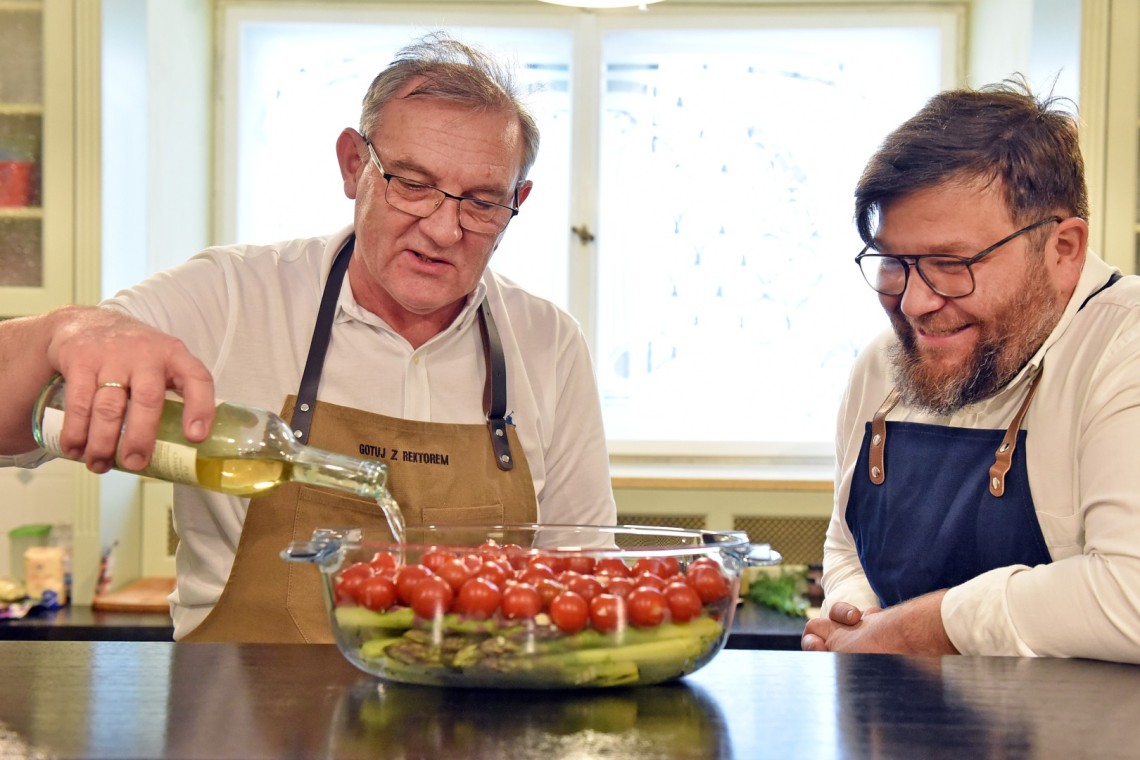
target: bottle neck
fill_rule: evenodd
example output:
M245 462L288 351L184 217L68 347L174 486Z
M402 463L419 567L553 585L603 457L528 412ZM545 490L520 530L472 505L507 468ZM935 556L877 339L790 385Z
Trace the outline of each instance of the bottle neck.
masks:
M313 485L333 488L376 500L387 497L387 466L380 462L360 459L309 447L300 447L290 455L293 470L292 480Z

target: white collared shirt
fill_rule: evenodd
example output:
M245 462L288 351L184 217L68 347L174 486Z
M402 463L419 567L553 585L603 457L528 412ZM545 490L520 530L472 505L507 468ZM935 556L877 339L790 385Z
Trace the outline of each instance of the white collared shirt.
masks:
M1106 283L1114 270L1090 252L1075 291L1056 328L1024 369L998 394L947 417L934 416L899 404L887 420L984 429L1007 429L1039 366L1044 376L1022 426L1027 432L1025 453L1031 495L1053 563L1037 567L1013 566L994 569L949 590L942 603L942 621L952 642L964 654L1066 656L1140 662L1140 277L1126 277L1078 310L1087 297ZM892 388L891 369L885 349L896 341L892 330L885 331L860 354L838 417L836 502L825 545L823 584L828 602L846 601L863 608L879 604L863 573L844 515L853 477L867 476L854 471L866 425ZM931 508L937 508L937 494L931 494Z

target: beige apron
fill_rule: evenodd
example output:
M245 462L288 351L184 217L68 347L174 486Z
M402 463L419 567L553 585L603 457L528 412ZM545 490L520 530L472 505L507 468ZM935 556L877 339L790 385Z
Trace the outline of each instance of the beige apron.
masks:
M389 490L402 509L407 525L471 523L531 523L537 520L537 505L529 467L513 425L505 423L505 362L487 303L481 305L479 319L488 369L484 398L488 425L431 423L398 419L314 400L339 292L354 240L350 238L330 273L299 393L288 397L281 415L293 425L298 438L311 446L343 454L384 460L389 469ZM311 564L285 562L279 555L293 540L308 540L315 528L361 527L384 536L390 535L386 519L376 503L319 487L293 483L250 501L232 568L220 599L200 626L179 640L189 642L222 641L285 643L328 643L333 641L322 593L319 569Z

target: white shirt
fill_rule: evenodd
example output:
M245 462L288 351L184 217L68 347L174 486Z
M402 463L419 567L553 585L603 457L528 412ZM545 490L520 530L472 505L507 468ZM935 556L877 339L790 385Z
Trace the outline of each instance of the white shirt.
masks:
M509 417L516 427L533 479L541 523L614 524L616 517L600 404L591 359L579 325L564 311L488 270L454 323L416 350L383 321L356 303L350 286L343 286L317 398L382 415L430 422L485 424L482 402L485 370L476 309L486 294L499 331L507 363ZM323 290L334 257L352 230L348 228L332 236L260 246L230 246L207 249L182 265L158 274L104 302L181 339L214 375L217 397L279 412L287 395L297 392ZM174 519L180 541L176 555L178 586L171 598L176 639L196 627L216 602L229 575L249 500L188 487L175 486ZM9 458L8 463L29 464L29 457Z
M1031 495L1052 562L1038 567L1014 566L995 569L948 590L941 607L942 621L953 644L963 654L1084 657L1140 663L1140 277L1125 277L1077 311L1086 297L1106 283L1114 270L1090 252L1075 291L1056 328L1023 370L998 394L947 417L936 417L899 404L887 420L984 429L1007 429L1039 365L1044 377L1022 425L1027 432L1025 453ZM878 337L858 358L838 419L836 502L825 544L823 583L828 604L843 600L862 608L879 604L863 572L844 513L866 424L891 390L891 368L885 349L896 341L890 329Z

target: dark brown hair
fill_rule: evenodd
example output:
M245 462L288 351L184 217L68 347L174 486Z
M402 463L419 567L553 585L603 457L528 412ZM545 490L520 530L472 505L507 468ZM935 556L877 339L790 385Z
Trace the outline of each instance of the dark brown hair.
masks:
M1051 96L1037 99L1021 76L979 89L948 90L932 97L918 113L891 133L869 161L856 187L855 221L861 238L868 244L874 239L877 217L886 205L913 192L950 181L977 182L984 186L1000 180L1010 217L1018 224L1028 224L1054 213L1088 219L1088 197L1076 115L1057 107L1068 100Z

